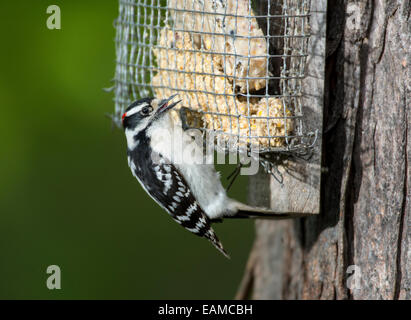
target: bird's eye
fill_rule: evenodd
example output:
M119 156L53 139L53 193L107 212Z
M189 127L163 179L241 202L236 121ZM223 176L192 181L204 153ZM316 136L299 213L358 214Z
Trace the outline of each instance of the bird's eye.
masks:
M143 115L148 115L152 110L152 108L148 106L146 106L142 108L141 113Z

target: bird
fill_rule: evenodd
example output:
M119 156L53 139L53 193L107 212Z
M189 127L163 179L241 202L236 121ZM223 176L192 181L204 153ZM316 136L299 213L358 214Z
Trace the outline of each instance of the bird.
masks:
M131 172L151 198L170 215L173 220L195 235L208 239L225 257L230 258L211 225L214 222L221 222L223 218L230 217L248 218L261 215L260 211L229 198L221 182L220 174L216 171L213 163L204 163L204 154L202 144L195 143L191 134L182 128L181 124L174 121L169 112L182 100L173 102L176 94L166 99L162 99L151 97L142 98L130 104L122 115L122 124L125 134L127 145L127 159Z

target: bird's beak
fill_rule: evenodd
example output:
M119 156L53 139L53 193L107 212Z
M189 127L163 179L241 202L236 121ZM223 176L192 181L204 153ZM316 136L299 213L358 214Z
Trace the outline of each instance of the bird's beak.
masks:
M159 106L157 109L156 113L157 115L165 112L171 109L175 106L180 102L183 100L179 100L173 103L171 103L169 102L179 94L174 94L176 95L173 95L167 99L162 100L159 102Z

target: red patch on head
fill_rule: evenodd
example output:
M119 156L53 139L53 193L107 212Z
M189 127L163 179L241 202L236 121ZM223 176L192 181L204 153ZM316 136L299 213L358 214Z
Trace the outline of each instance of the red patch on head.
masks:
M125 112L122 116L122 121L124 121L124 117L125 118L127 113Z

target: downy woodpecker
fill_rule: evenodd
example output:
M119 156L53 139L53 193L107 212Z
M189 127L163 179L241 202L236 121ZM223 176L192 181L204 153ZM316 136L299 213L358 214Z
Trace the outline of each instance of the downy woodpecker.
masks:
M193 138L188 132L183 130L181 125L173 122L168 111L180 102L172 102L174 95L168 99L144 98L131 104L122 116L122 122L127 141L127 149L128 163L132 173L144 189L175 221L194 234L207 238L215 247L227 257L229 257L210 224L224 217L256 217L259 211L229 198L212 163L204 163L204 154L201 145L193 143Z

